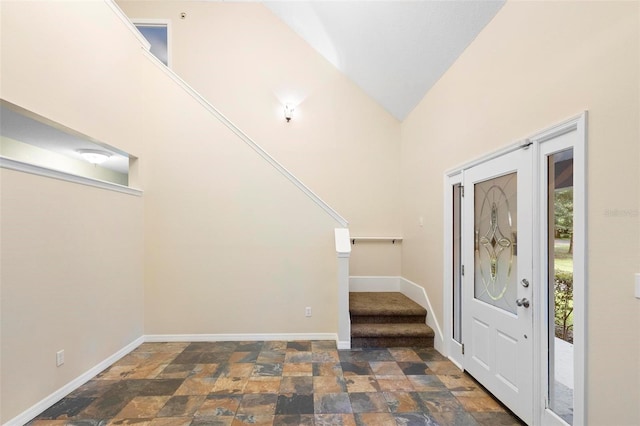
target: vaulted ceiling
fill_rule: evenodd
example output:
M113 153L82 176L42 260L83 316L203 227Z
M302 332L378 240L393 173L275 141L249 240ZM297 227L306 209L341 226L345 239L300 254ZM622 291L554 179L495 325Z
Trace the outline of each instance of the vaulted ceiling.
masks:
M453 0L447 1L423 0L419 1L268 1L264 4L329 61L350 78L397 119L403 121L424 96L503 6L504 0Z
M503 6L505 0L475 0L345 1L267 1L263 3L330 62L350 78L392 115L402 122L424 96ZM2 135L77 158L76 149L90 147L91 142L11 111L2 106L0 114ZM118 154L105 167L120 171L125 171L127 160Z

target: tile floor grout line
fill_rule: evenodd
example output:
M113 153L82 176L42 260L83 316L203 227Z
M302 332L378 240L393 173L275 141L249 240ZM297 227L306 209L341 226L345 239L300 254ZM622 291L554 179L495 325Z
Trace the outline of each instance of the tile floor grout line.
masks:
M338 350L334 341L263 341L259 342L196 342L144 343L30 422L28 426L87 425L103 426L134 424L140 426L223 425L435 425L518 425L523 424L474 380L432 348L406 348Z

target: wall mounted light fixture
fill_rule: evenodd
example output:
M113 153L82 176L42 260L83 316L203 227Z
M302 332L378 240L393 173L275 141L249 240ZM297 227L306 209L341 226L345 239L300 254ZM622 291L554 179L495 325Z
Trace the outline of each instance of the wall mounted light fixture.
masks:
M292 118L292 117L293 112L295 109L292 104L286 103L284 109L284 115L287 122L289 122Z
M76 151L87 161L93 164L100 164L106 161L110 158L112 154L106 151L89 149L80 149Z

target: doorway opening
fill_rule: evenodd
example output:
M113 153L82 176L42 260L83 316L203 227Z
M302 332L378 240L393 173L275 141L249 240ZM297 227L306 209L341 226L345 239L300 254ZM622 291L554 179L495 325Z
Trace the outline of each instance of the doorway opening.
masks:
M576 117L540 132L516 144L451 171L445 178L445 296L444 348L449 358L472 375L510 409L528 424L563 425L583 424L585 416L586 328L586 170L586 112Z

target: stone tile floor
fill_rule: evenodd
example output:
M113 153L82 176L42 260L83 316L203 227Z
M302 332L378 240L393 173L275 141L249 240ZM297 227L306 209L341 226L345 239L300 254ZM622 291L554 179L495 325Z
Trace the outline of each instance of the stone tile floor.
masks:
M268 341L261 342L145 343L31 421L28 426L57 425L141 425L159 426L206 425L423 425L517 425L523 424L500 404L476 382L433 349L383 349L337 350L334 341Z

